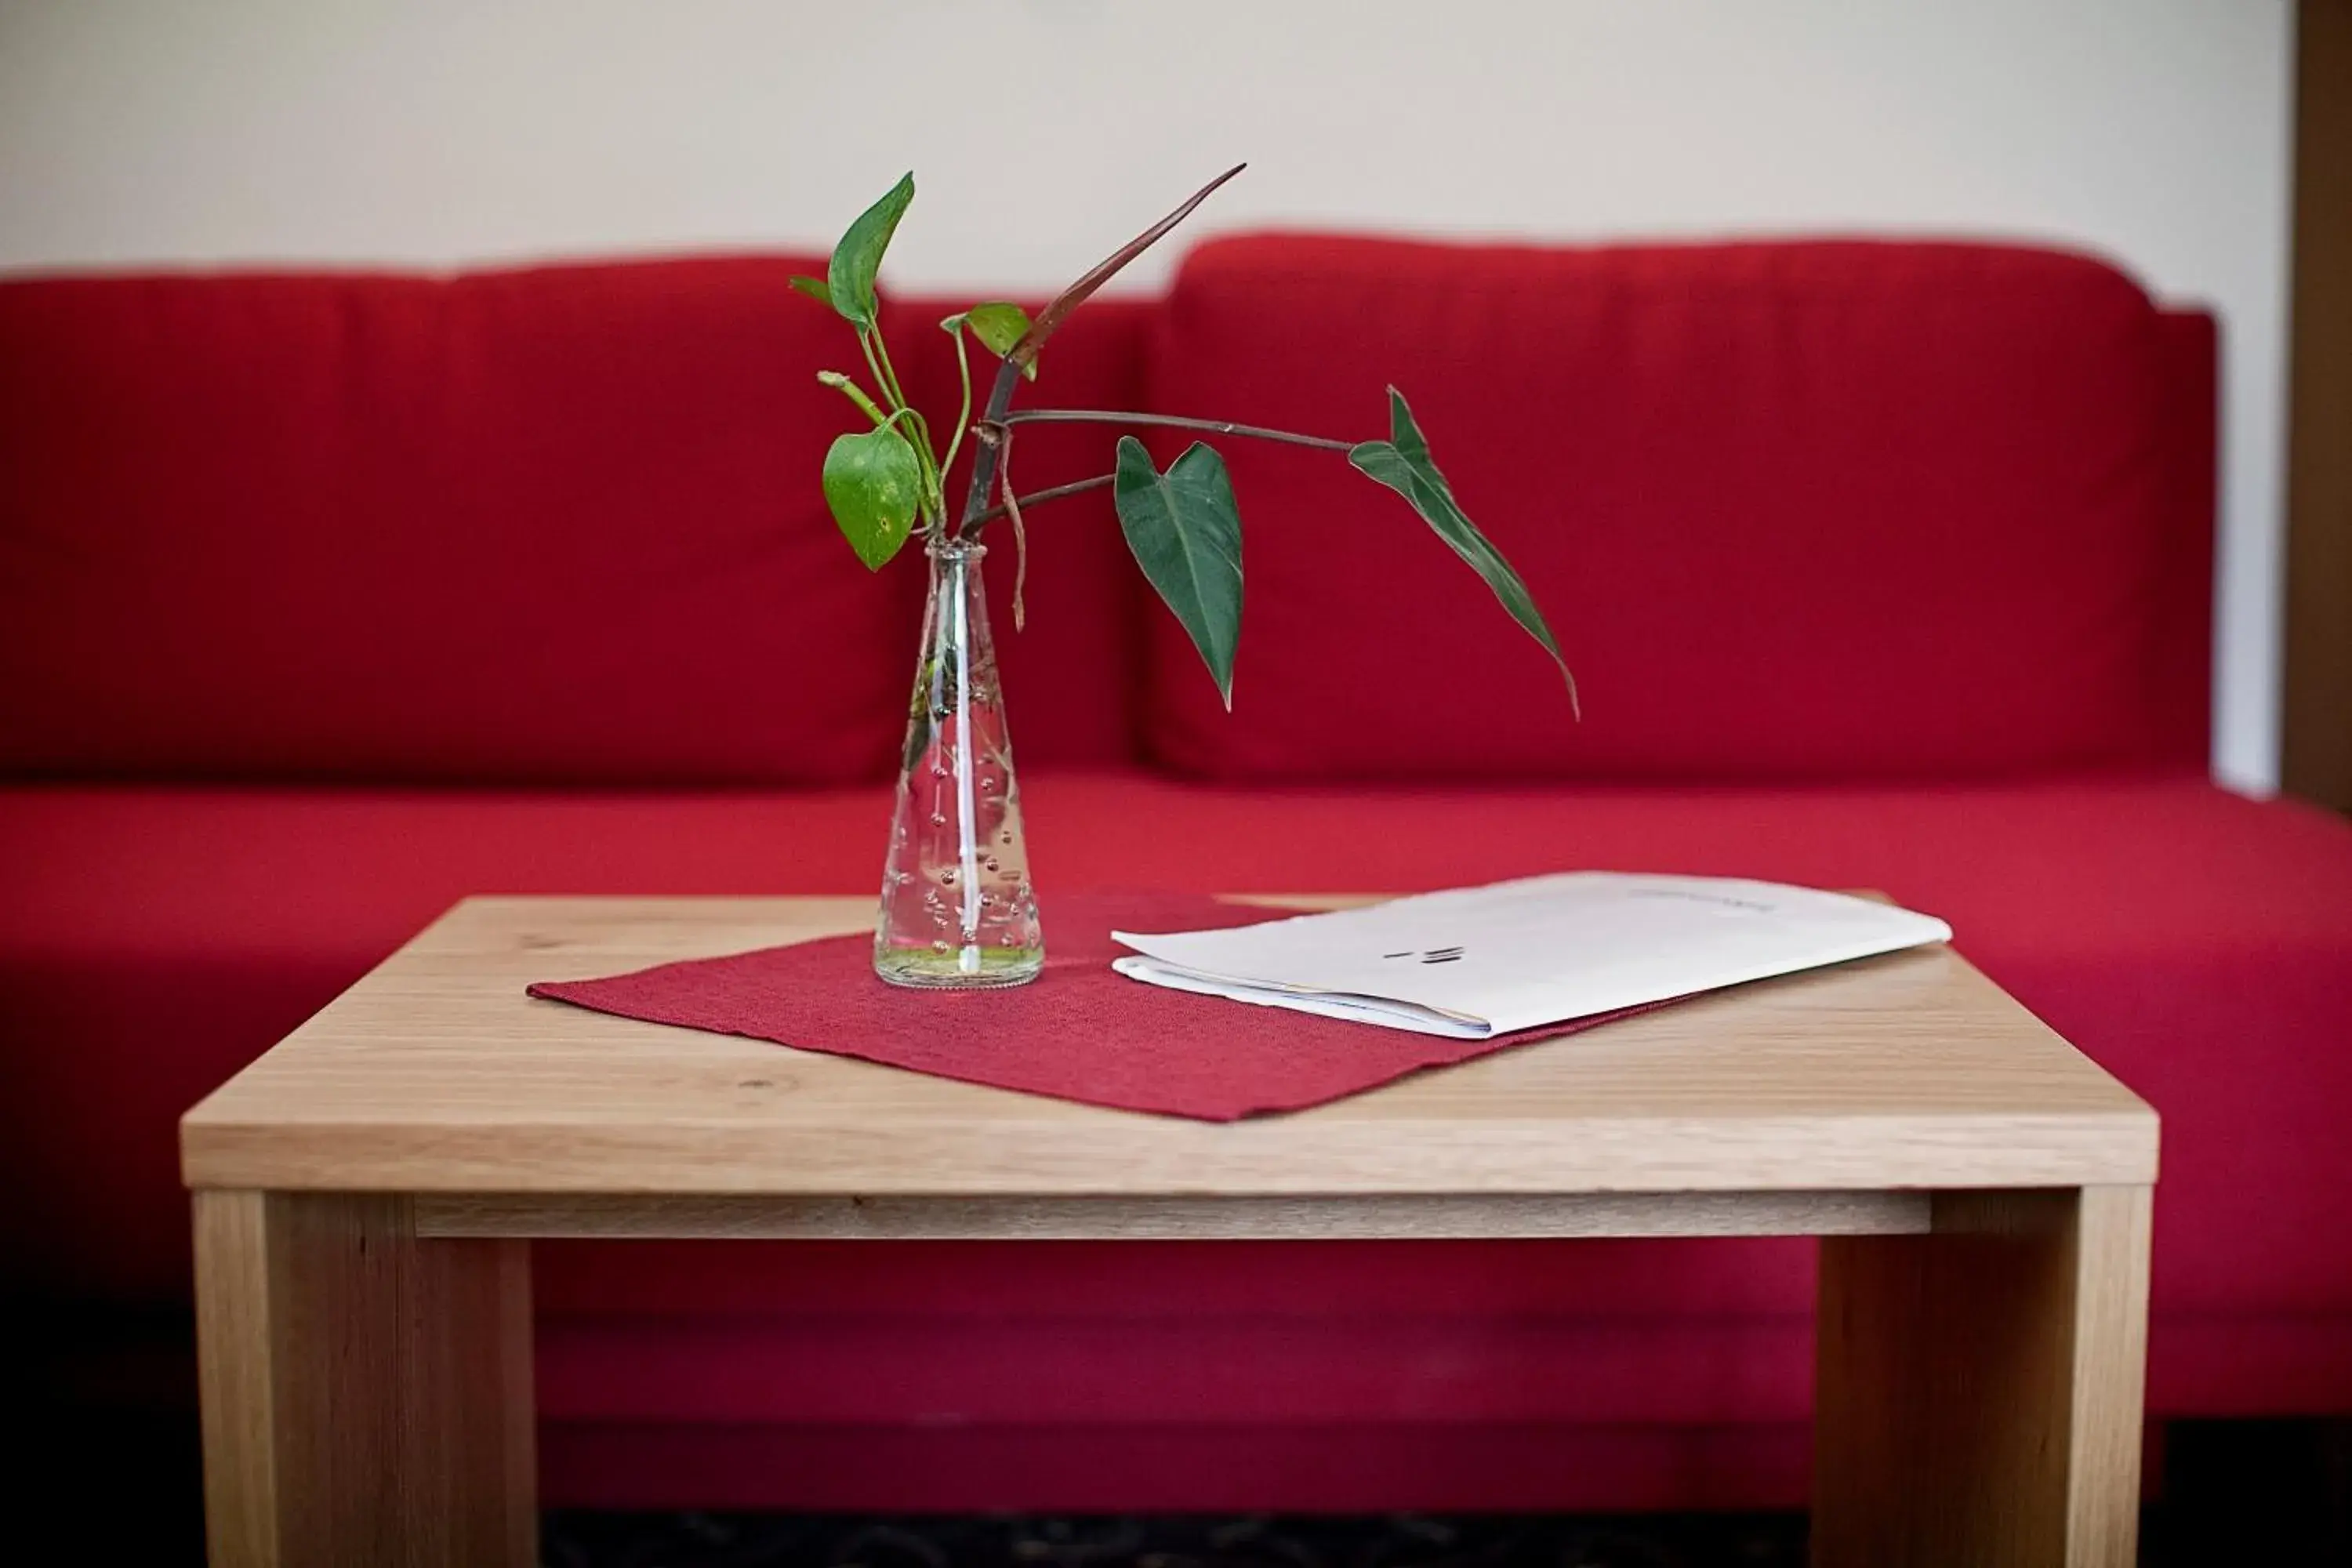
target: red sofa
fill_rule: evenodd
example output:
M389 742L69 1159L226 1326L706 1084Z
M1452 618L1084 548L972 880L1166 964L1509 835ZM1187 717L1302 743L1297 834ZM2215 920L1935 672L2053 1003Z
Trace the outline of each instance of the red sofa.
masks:
M1213 415L1350 437L1380 433L1384 381L1405 387L1466 506L1529 578L1583 683L1586 721L1570 722L1550 668L1404 508L1326 456L1229 442L1251 585L1232 716L1131 566L1099 494L1033 513L1028 630L1011 633L998 541L999 643L1050 942L1055 894L1093 888L1409 889L1579 866L1733 873L1880 889L1952 920L1963 950L2162 1110L2150 1394L2155 1415L2352 1412L2352 826L2310 808L2237 798L2207 782L2215 329L2090 258L1994 247L1853 242L1558 251L1266 237L1202 246L1165 298L1090 305L1051 343L1033 400ZM841 324L783 285L810 258L657 261L475 274L32 279L0 284L0 1166L10 1300L85 1328L50 1378L93 1400L146 1385L108 1325L180 1321L188 1266L174 1117L458 896L472 892L865 892L877 882L920 582L912 558L869 579L824 515L818 458L849 413L811 374L855 358ZM1811 1259L1801 1242L1540 1245L559 1245L539 1250L544 1494L553 1504L1441 1508L1792 1502L1803 1493ZM954 406L941 300L893 300L887 319L928 406ZM1033 426L1015 462L1024 489L1106 469L1109 433Z

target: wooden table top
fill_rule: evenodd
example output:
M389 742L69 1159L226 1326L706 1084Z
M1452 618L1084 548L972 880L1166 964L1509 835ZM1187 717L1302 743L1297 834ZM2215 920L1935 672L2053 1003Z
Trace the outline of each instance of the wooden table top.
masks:
M1572 1037L1496 1053L1305 1111L1224 1125L1098 1109L745 1039L614 1017L523 995L529 981L584 977L869 928L870 898L480 898L462 903L184 1118L183 1172L191 1187L457 1194L1182 1197L1835 1191L2143 1184L2156 1177L2156 1113L1947 947L1923 949L1717 993ZM1284 899L1318 907L1362 899Z

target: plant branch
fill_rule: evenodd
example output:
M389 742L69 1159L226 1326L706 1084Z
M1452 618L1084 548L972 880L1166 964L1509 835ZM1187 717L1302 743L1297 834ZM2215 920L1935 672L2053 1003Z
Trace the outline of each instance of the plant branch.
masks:
M904 406L908 405L888 354L886 342L878 320L869 332L862 335L871 340L869 353L879 359L871 361L877 380L896 405Z
M887 426L897 416L887 416L855 382L840 373L828 371L819 373L817 379L824 384L841 391L878 426Z
M969 356L964 339L965 318L960 315L948 318L941 325L950 331L956 351L961 385L961 405L946 453L940 465L942 477L952 468L970 421L972 390Z
M1000 486L1003 505L1013 530L1016 548L1016 567L1012 607L1016 634L1025 627L1025 594L1026 552L1025 527L1020 504L1013 489L1011 464L1013 432L1009 426L995 426L1000 436Z
M1093 478L1052 487L1015 498L1015 504L1024 510L1055 500L1106 488L1116 482L1116 474L1103 474ZM1008 515L1009 508L1001 502L989 508L971 522L966 524L967 534L980 524Z
M860 328L856 333L857 341L875 384L882 395L884 401L890 403L895 407L900 405L891 394L889 379L884 373L875 351L872 336L866 330Z
M1237 423L1139 412L1097 410L1039 409L1009 411L997 421L1008 426L1024 423L1097 423L1173 427L1268 440L1343 452L1352 450L1359 443L1311 436Z
M1205 198L1247 166L1239 163L1200 189L1181 205L1068 287L1048 305L1001 362L982 420L1002 426L1025 368L1034 363L1043 345L1060 322L1108 279L1192 212ZM976 528L988 510L988 500L996 485L1000 452L992 444L982 443L977 449L960 528Z
M1061 321L1111 278L1184 219L1213 192L1244 170L1245 163L1237 164L1211 181L1172 211L1087 272L1050 302L1005 356L1006 363L1024 366L1034 361L1045 342Z
M918 458L923 512L927 529L943 526L945 509L942 475L925 419L906 399L891 363L877 318L872 328L859 328L857 337L869 366L895 414L906 414L913 432L908 440Z
M988 509L988 498L995 489L1000 456L998 442L986 438L986 427L1001 428L1013 395L1022 378L1021 368L1009 355L1000 363L988 401L975 430L982 435L976 446L964 508L958 532L976 529Z
M942 479L937 464L928 423L919 410L908 405L899 410L907 418L913 433L908 441L915 449L922 474L923 499L922 509L927 528L943 524L945 509Z

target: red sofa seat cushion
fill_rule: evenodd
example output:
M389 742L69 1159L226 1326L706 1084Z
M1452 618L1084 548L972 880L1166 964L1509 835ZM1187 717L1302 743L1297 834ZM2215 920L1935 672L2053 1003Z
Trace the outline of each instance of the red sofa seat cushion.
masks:
M858 417L813 374L856 353L841 323L784 283L819 261L777 258L567 267L457 276L162 277L16 282L0 294L0 774L503 782L835 784L886 775L900 735L920 569L871 581L829 521L817 480L825 445Z
M540 1249L541 1381L551 1501L934 1507L1537 1506L1791 1502L1801 1489L1811 1271L1802 1242L1450 1246L1434 1271L1426 1250L1364 1245L1097 1247L550 1245ZM2352 1061L2352 826L2289 803L2253 804L2189 779L1836 789L1229 789L1041 771L1027 783L1045 887L1412 889L1552 868L1675 866L1887 890L1954 921L1964 949L2163 1112L2150 1396L2157 1415L2340 1411L2352 1405L2352 1256L2313 1241L2352 1230L2352 1147L2340 1137ZM172 1153L177 1113L465 892L863 892L887 814L881 791L682 795L19 787L0 790L0 851L16 896L0 903L0 1182L32 1197L0 1218L12 1289L63 1299L167 1300L185 1293L186 1214ZM1504 1451L1591 1461L1568 1481Z
M1460 500L1526 575L1584 686L1585 722L1574 724L1549 665L1407 509L1330 455L1223 441L1244 521L1245 611L1230 718L1172 617L1154 616L1146 727L1158 760L1210 779L1465 777L1724 778L1949 777L2143 762L2176 753L2180 714L2203 712L2202 680L2171 652L2195 638L2174 579L2200 556L2173 498L2199 487L2166 404L2170 352L2158 310L2129 279L2087 258L2002 247L1871 242L1558 249L1275 237L1211 242L1189 256L1172 289L1150 370L1152 406L1356 439L1386 435L1382 381L1406 392Z
M1532 1507L1787 1503L1799 1496L1809 1380L1811 1253L1801 1242L1449 1246L1437 1270L1426 1250L1360 1244L1055 1247L571 1244L540 1248L541 1380L551 1500L655 1505ZM2352 1254L2314 1241L2352 1232L2352 826L2290 803L2254 804L2189 779L1833 789L1225 789L1045 771L1026 781L1049 937L1054 888L1411 889L1555 868L1660 866L1881 889L1953 920L1963 949L2163 1112L2149 1400L2156 1415L2323 1412L2352 1408ZM0 789L0 852L16 896L0 903L0 1184L31 1197L0 1215L10 1289L69 1300L162 1300L185 1295L186 1218L173 1152L177 1114L456 899L468 892L864 892L887 816L882 791L686 795L22 787ZM1586 1457L1570 1480L1496 1454Z
M2340 1136L2352 1071L2352 826L2290 802L2253 803L2189 779L1836 789L1219 790L1116 774L1038 774L1026 782L1050 942L1055 888L1412 889L1553 868L1656 867L1880 889L1953 921L1963 950L2159 1108L2167 1120L2156 1269L2160 1309L2213 1316L2301 1312L2352 1320L2352 1254L2310 1238L2352 1233L2352 1144ZM56 1290L166 1297L181 1286L186 1243L172 1131L178 1113L455 900L469 892L864 892L872 879L888 809L883 791L645 796L18 786L0 790L0 858L14 883L0 913L0 1178L38 1201L12 1207L10 1257ZM1754 1297L1716 1277L1682 1277L1678 1310L1801 1310L1801 1272Z

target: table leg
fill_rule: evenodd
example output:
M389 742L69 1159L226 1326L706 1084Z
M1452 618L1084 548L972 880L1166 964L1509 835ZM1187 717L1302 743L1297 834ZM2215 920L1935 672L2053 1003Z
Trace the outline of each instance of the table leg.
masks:
M2134 1186L1936 1195L1928 1235L1824 1237L1821 1260L1812 1548L1815 1568L1924 1568L1930 1564L2021 1564L2129 1568L2136 1553L2149 1247L2150 1188Z
M409 1199L394 1196L200 1191L194 1194L197 1321L208 1539L214 1568L491 1564L525 1568L537 1560L528 1242L419 1239Z

